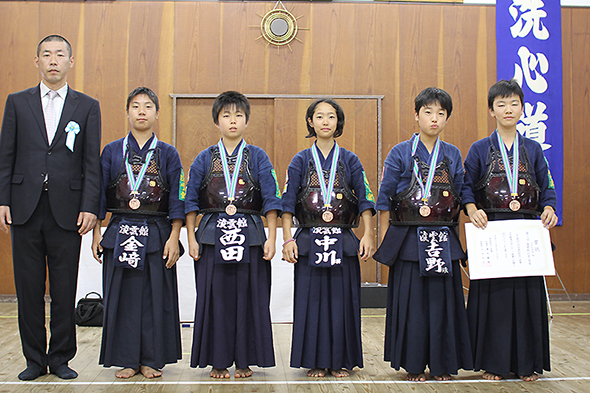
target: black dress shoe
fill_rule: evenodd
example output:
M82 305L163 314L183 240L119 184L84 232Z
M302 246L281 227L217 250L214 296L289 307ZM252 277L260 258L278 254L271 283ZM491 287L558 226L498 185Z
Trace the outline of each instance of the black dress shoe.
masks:
M46 369L34 364L27 366L27 368L18 375L18 379L26 381L33 380L47 373Z
M69 368L67 364L64 364L60 366L55 370L51 370L51 373L62 379L74 379L78 377L78 376L77 372L70 368Z

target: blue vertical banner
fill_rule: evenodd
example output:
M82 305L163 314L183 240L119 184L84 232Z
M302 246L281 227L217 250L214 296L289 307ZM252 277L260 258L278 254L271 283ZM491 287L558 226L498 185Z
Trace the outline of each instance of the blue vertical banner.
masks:
M563 155L562 50L561 25L561 6L559 0L496 0L497 79L516 79L524 91L525 102L523 114L516 128L524 136L541 144L551 172L558 199L556 212L559 218L558 226L562 224Z

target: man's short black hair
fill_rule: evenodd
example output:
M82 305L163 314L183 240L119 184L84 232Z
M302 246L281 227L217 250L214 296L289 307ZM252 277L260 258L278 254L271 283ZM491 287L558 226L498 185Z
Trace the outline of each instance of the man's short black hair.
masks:
M447 114L447 119L451 116L452 108L453 110L452 99L451 97L445 90L434 87L428 87L419 93L415 100L415 112L419 113L420 109L431 104L438 102L441 107L446 110Z
M147 95L150 100L154 103L156 107L156 111L159 111L159 101L157 95L150 89L146 87L138 87L132 91L128 96L127 100L126 109L128 112L130 105L130 104L135 97L142 94Z
M212 116L215 124L219 125L219 115L223 109L230 109L234 106L236 110L242 111L246 117L246 123L248 123L250 114L250 103L245 95L236 91L227 91L220 94L215 100L212 107Z
M72 58L72 49L70 44L67 39L62 36L58 35L49 35L40 41L37 48L37 56L38 58L40 54L41 46L44 42L55 42L53 41L65 42L67 47L68 53L68 57Z
M310 119L313 123L313 116L315 112L316 107L321 103L326 103L332 106L336 112L337 120L337 126L335 131L332 137L336 138L342 135L345 122L345 118L343 110L337 102L330 98L322 98L313 102L308 108L306 114L306 122L308 134L305 138L317 137L314 127L310 123Z
M488 105L489 109L493 109L493 104L495 99L499 97L504 98L509 97L513 95L517 95L520 99L522 105L524 105L524 95L523 91L521 87L515 79L507 80L499 80L499 81L490 87L488 95Z

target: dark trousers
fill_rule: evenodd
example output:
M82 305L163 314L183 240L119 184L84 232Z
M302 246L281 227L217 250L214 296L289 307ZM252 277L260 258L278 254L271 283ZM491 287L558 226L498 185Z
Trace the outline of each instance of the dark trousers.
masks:
M53 370L72 359L76 352L76 335L74 314L81 241L81 236L75 231L65 230L58 225L52 214L47 193L43 192L37 207L30 219L24 225L11 225L14 274L18 303L18 319L23 351L28 365L35 364L43 368L48 366ZM51 336L48 350L45 325L45 304L44 299L45 291L46 271L49 271L49 292L51 299L50 324Z

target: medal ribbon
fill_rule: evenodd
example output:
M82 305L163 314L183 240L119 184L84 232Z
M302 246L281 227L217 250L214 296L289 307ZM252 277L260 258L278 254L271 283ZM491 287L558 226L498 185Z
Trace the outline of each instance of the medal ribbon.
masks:
M331 203L332 193L335 181L338 160L339 158L339 145L335 142L334 152L331 166L329 175L328 184L326 185L320 160L318 150L315 143L312 146L311 151L314 161L322 196L324 203L324 207L330 207Z
M440 140L441 139L437 138L431 157L428 173L425 184L423 183L420 170L416 161L417 160L413 160L413 170L414 174L418 180L423 195L422 200L427 203L436 170L436 166L437 158L439 154L440 146ZM414 157L420 139L418 134L414 134L412 144L411 156Z
M501 154L504 165L508 183L511 192L511 196L517 196L518 192L517 188L519 175L519 148L518 133L515 137L513 145L513 164L511 168L507 150L501 137L498 131L496 131Z
M130 187L132 195L137 194L138 189L150 163L155 148L157 144L158 140L157 136L153 133L153 139L151 144L147 155L144 162L137 176L138 177L134 177L132 166L129 162L127 157L128 145L128 141L129 133L125 138L123 142L123 157Z
M226 187L228 199L231 203L235 198L235 193L237 185L238 177L239 172L243 158L243 152L246 145L246 141L242 141L238 150L237 156L233 172L233 176L230 174L226 151L222 139L217 143L220 153Z

